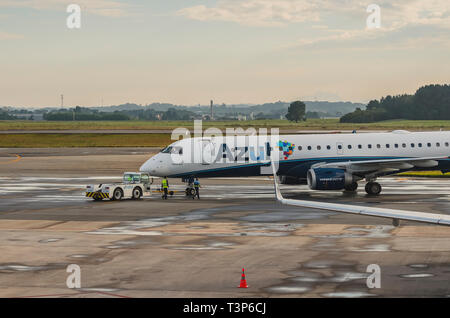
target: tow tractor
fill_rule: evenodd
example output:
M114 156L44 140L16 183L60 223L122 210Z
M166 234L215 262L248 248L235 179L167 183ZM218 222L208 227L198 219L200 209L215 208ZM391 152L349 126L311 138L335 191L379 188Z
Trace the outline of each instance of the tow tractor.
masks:
M92 185L88 185L86 191L86 197L90 197L96 201L100 201L104 199L114 200L129 199L133 199L137 200L141 198L145 195L151 195L151 185L153 184L153 180L148 173L126 172L123 176L123 181L120 183Z

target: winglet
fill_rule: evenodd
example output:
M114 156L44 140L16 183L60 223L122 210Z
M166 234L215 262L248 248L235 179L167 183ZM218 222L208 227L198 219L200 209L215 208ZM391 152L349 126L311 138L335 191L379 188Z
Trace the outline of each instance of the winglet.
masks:
M284 199L280 191L277 179L278 179L278 177L275 168L275 164L271 155L271 163L273 175L274 184L275 196L277 200L281 202Z

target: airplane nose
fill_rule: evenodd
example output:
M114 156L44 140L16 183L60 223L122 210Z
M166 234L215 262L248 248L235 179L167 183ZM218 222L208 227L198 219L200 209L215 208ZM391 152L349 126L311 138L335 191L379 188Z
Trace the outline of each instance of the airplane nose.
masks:
M149 170L149 161L146 161L144 164L143 163L139 169L140 172L149 172L150 168Z
M154 157L146 161L140 168L140 172L145 172L150 173L150 174L156 170L156 163Z
M140 168L140 172L145 172L150 174L151 175L155 176L159 176L162 174L166 173L164 168L164 163L158 156L154 156L145 162Z

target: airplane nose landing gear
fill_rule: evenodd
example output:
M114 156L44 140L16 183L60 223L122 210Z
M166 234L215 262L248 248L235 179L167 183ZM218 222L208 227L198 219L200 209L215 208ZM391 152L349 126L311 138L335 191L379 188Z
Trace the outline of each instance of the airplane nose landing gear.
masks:
M380 184L376 182L368 182L365 187L365 190L367 194L372 195L377 195L381 193L382 188Z

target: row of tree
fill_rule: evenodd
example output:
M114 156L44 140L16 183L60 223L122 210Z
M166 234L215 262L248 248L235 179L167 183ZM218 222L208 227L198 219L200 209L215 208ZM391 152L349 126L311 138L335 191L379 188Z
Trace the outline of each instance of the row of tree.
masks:
M52 112L44 114L43 119L50 121L74 121L72 120L81 121L104 121L102 120L114 121L131 120L128 116L119 112L107 113L89 113L85 112L65 111L60 111L56 112Z
M125 110L109 112L103 112L77 106L76 108L71 110L61 109L60 110L46 113L43 116L44 119L50 121L71 121L75 120L80 121L115 121L138 120L189 120L194 117L194 113L184 110L180 110L173 108L171 108L166 111L156 111L151 109L129 110Z
M398 119L421 120L450 120L450 85L428 85L418 89L414 95L408 95L388 96L384 97L379 100L374 100L370 101L365 111L358 108L353 112L345 115L341 117L340 122L345 123L366 123L387 120Z
M7 112L2 110L0 110L0 120L11 120L18 119L15 116L11 115Z

